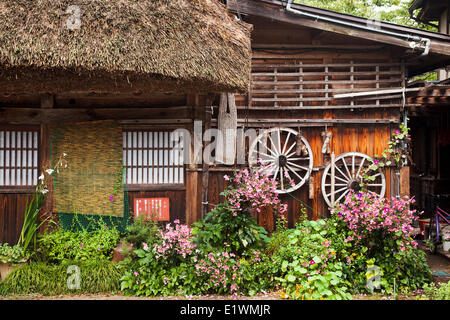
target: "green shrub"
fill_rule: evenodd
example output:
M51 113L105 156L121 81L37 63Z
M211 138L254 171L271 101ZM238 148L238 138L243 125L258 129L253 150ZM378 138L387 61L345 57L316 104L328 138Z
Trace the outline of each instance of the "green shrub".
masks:
M127 232L125 239L126 242L133 244L133 248L142 248L143 243L152 244L156 243L158 236L158 222L154 220L147 220L144 216L140 216L135 218L134 222L128 226L126 230Z
M278 270L277 266L268 255L255 250L252 252L246 252L239 261L239 277L237 281L239 288L239 293L252 296L262 292L266 292L274 290L277 286L277 282L275 279Z
M284 235L278 235L275 241L283 240L282 245L273 252L272 261L276 265L278 277L276 279L284 290L282 297L293 299L350 299L349 287L350 283L347 281L345 273L343 272L344 266L343 262L336 258L336 252L328 238L327 221L323 220L317 221L304 221L297 224L295 229L291 229L284 231ZM269 247L274 246L269 243Z
M352 292L357 293L372 293L374 288L367 287L368 277L372 276L367 269L372 267L379 268L379 280L376 286L381 293L391 294L395 292L407 293L421 288L425 284L431 281L431 271L428 265L425 252L416 248L418 244L411 238L412 224L417 218L414 211L408 210L411 199L385 199L362 193L357 194L349 194L344 203L338 205L332 212L332 217L329 224L333 226L334 232L331 238L335 246L339 243L336 251L339 259L345 263L344 271L352 285Z
M117 264L109 261L82 261L73 262L67 261L59 265L51 265L40 262L34 262L26 264L15 270L5 279L0 284L0 295L35 294L40 294L48 296L67 294L89 294L114 293L120 291L120 279L122 273ZM68 273L68 268L72 265L78 266L80 271L80 289L70 289L68 285L69 278L74 273Z
M41 235L38 243L38 247L36 259L53 263L59 263L65 261L106 260L111 259L113 251L119 240L119 231L114 227L109 227L103 224L99 223L98 227L93 231L81 230L83 231L75 231L65 230L60 228L49 233Z
M446 282L448 283L440 283L438 288L434 283L429 284L425 284L423 288L424 292L424 298L431 300L450 300L450 282Z
M7 243L3 243L5 244L0 244L0 262L3 263L11 263L13 264L23 262L27 260L28 256L24 251L22 247L18 245L12 246L11 246Z
M208 250L212 250L227 251L235 254L239 256L246 250L255 249L260 249L264 247L268 241L267 231L263 227L259 226L256 220L247 212L241 212L233 216L233 210L226 204L221 203L215 209L208 213L204 219L194 223L193 233L196 237L194 241L198 247Z

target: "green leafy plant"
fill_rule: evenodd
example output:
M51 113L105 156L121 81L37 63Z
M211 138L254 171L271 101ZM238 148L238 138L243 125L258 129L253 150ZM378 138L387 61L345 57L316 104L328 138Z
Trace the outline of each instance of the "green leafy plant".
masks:
M13 264L20 263L24 262L28 260L28 256L25 252L22 247L18 245L12 246L11 246L7 243L2 243L4 244L0 244L0 262L3 263L9 263Z
M109 227L99 220L97 228L92 231L85 230L79 231L74 231L61 229L57 229L41 236L38 243L37 257L35 258L52 263L60 263L64 261L104 260L110 259L113 251L119 241L120 233L115 227Z
M394 285L400 293L418 289L431 280L431 271L428 266L425 253L417 248L417 242L413 240L412 235L413 228L412 224L417 218L416 212L409 209L413 199L391 199L381 198L375 195L363 193L350 193L346 198L344 203L338 204L332 209L332 219L338 234L346 245L351 244L340 255L340 259L346 262L345 269L355 291L360 292L367 292L367 284L366 273L369 265L380 267L380 291L384 293L394 293Z
M263 248L268 240L267 231L262 227L258 225L256 221L249 212L243 212L239 214L233 215L233 210L225 203L221 203L215 209L208 213L204 219L194 223L193 233L196 237L194 243L206 250L221 250L230 252L240 256L246 250Z
M375 181L378 169L394 165L398 168L404 166L404 162L409 158L410 150L410 145L409 128L403 123L401 123L398 129L392 132L392 137L388 143L388 147L382 152L382 158L378 158L375 156L376 159L369 159L370 165L362 172L362 176L361 187L364 187L368 183Z
M323 220L317 221L303 221L297 224L295 229L291 229L284 231L285 235L282 239L282 244L273 253L272 258L274 263L278 268L278 275L276 278L283 290L282 297L292 299L350 299L349 284L343 271L345 265L337 257L331 241L327 237L329 234L327 230L327 221Z
M37 235L41 227L50 218L47 218L40 220L39 213L46 200L47 194L49 192L48 188L48 184L51 176L54 172L58 173L61 167L67 167L67 163L65 159L66 154L62 154L52 169L46 169L39 177L39 182L32 196L27 201L22 229L19 237L18 244L22 246L25 251L33 251L36 249Z
M450 282L446 282L448 283L440 283L437 287L435 283L427 284L423 285L424 294L421 296L425 299L434 300L450 300Z
M133 248L142 248L143 243L154 245L159 237L159 228L157 220L147 219L143 215L135 218L132 224L129 225L126 230L127 234L124 239L129 243L133 244Z
M67 261L57 265L51 265L40 262L33 262L22 266L11 273L4 281L0 282L0 295L35 294L40 294L48 296L52 296L66 294L94 294L107 293L111 294L119 292L120 288L120 278L123 272L117 264L109 261L102 261L94 260L92 261L79 261L75 262L71 261ZM69 266L78 266L80 273L80 289L70 289L68 285L68 277L72 274L68 274Z

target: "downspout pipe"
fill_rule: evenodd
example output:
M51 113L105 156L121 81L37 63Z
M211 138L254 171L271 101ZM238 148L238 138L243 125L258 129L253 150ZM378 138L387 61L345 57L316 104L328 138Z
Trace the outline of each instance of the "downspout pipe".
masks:
M422 38L417 36L413 36L409 34L405 34L399 33L383 30L371 28L367 26L346 22L335 19L322 16L316 14L312 14L299 10L292 8L293 0L288 0L286 7L286 11L290 12L294 14L302 16L313 19L317 21L321 20L327 22L343 25L351 27L372 32L375 32L387 35L405 39L407 41L413 41L419 43L419 46L423 41L425 45L423 53L419 56L412 59L420 58L428 55L430 48L431 40L427 38ZM411 43L411 47L413 48L416 46Z

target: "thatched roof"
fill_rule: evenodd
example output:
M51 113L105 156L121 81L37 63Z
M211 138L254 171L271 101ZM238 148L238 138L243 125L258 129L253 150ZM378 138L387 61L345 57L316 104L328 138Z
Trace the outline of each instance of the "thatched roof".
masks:
M0 6L0 92L10 92L19 90L55 92L92 90L103 91L151 90L160 91L246 91L249 86L251 62L250 27L235 20L218 0L1 0ZM67 9L74 5L80 9L81 25L77 30L76 20L72 20L78 13Z

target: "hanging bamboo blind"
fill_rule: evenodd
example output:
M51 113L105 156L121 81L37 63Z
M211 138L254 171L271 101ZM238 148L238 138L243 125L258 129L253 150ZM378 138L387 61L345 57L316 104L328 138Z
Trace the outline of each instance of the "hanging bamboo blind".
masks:
M122 164L122 128L113 121L102 121L100 122L60 124L55 128L51 145L51 150L53 162L57 160L62 153L67 153L66 159L68 163L68 168L62 168L59 173L54 175L55 199L56 213L71 213L95 215L101 215L124 216L124 190L122 180L123 169Z

